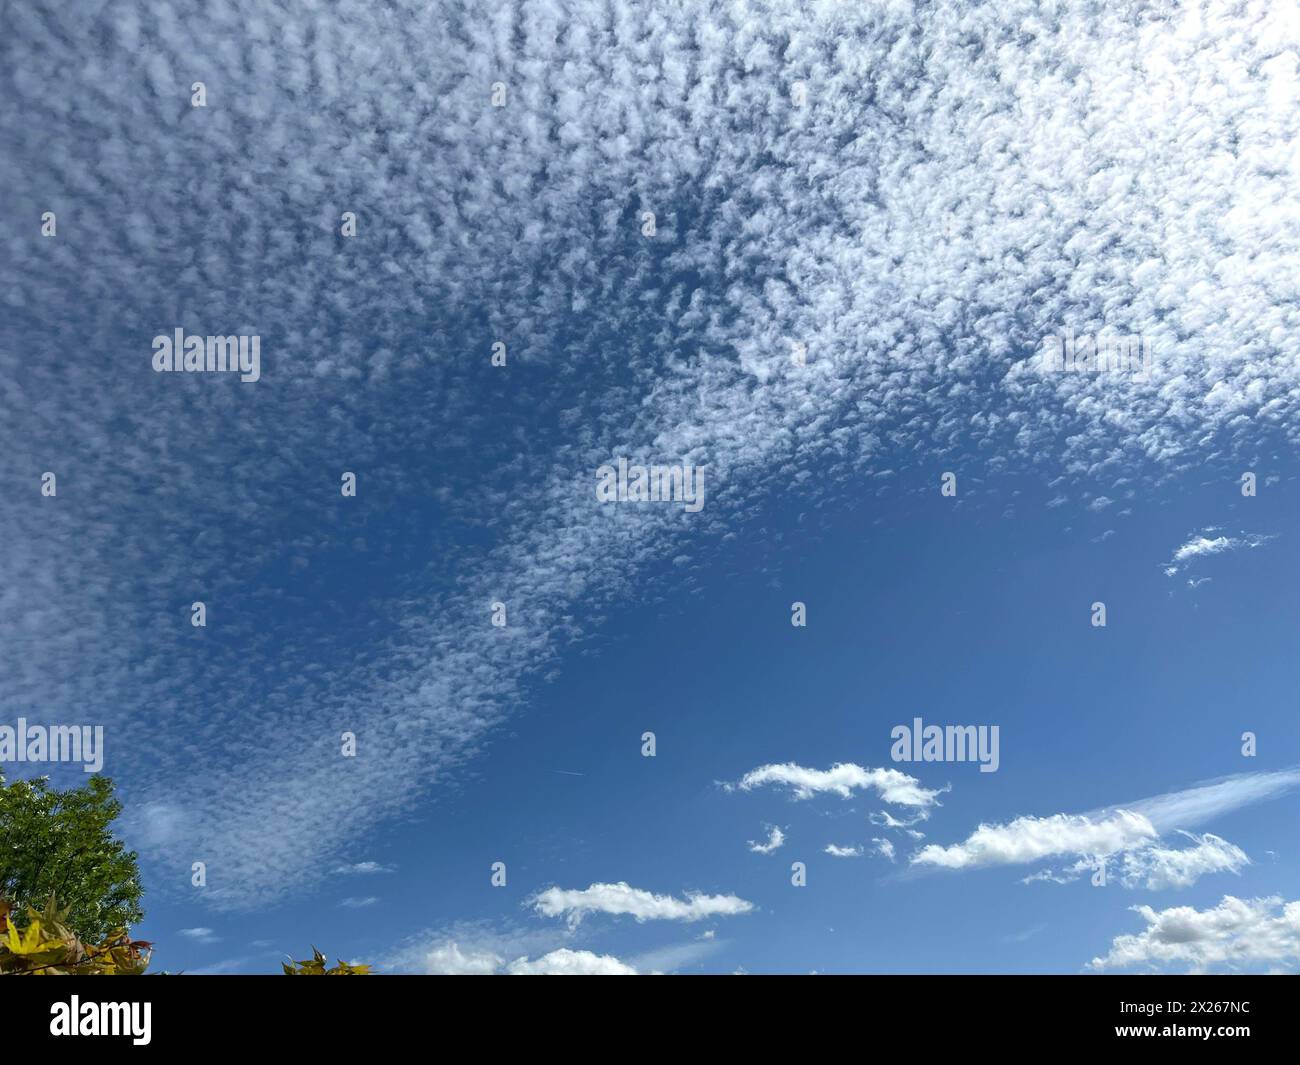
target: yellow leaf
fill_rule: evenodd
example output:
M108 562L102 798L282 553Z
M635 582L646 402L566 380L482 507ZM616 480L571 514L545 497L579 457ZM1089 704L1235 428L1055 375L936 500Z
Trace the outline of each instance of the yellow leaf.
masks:
M21 938L14 925L10 924L7 929L8 945L11 952L16 955L30 955L38 952L42 947L40 919L33 918L25 934Z

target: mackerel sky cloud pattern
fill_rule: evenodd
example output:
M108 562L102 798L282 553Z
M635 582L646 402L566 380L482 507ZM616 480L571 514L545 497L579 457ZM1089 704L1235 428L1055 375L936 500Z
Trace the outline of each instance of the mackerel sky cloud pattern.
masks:
M371 838L471 781L546 680L571 672L618 615L657 602L650 569L686 585L797 488L801 513L936 496L940 470L1038 478L1051 486L1035 511L1126 527L1134 496L1222 464L1248 469L1300 445L1300 12L1270 0L957 3L416 3L121 2L6 7L0 173L9 206L0 222L0 539L0 721L103 721L129 833L163 893L183 894L196 856L212 870L204 905L223 915L292 903L333 884L331 904L367 912L407 864L370 849ZM1184 830L1134 806L1084 816L1024 810L1088 809L1107 798L959 814L974 779L938 766L883 766L888 750L795 745L721 753L713 775L673 786L714 792L746 821L726 846L747 862L875 854L911 873L1132 851L1132 883L1162 888L1244 868L1252 859L1231 834L1194 836L1195 861L1152 849ZM609 869L571 890L542 874L529 918L616 915L689 923L756 907L727 887ZM1151 340L1150 374L1043 373L1035 357L1041 340L1070 326L1081 335L1109 328ZM703 508L599 502L593 472L621 459L703 467L708 484ZM152 337L185 333L261 336L261 378L151 371ZM654 970L585 946L467 951L465 940L437 939L449 967L496 972ZM1147 927L1092 963L1108 969L1171 956L1202 964L1228 953L1218 938L1181 951L1159 945L1167 913L1140 908ZM1206 530L1211 515L1184 542L1166 541L1143 564L1159 576L1281 533ZM815 841L770 824L791 798L842 819ZM1277 919L1278 901L1223 899L1247 936ZM947 843L920 843L914 815L943 809ZM358 507L339 507L338 476L358 470ZM1212 775L1175 767L1148 795ZM194 600L209 603L210 624L196 643L188 616ZM45 470L59 471L57 506L32 487ZM337 757L342 732L357 734L358 757ZM507 627L486 623L493 602L509 605ZM40 236L44 211L57 213L58 237ZM340 236L342 213L356 213L356 237Z

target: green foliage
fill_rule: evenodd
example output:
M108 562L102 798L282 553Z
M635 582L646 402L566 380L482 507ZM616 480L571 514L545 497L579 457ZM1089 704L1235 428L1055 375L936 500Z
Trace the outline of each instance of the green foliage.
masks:
M339 960L336 967L326 968L326 957L313 946L313 959L301 961L290 960L290 963L282 963L284 975L370 975L369 965L353 965Z
M125 928L112 930L100 945L86 946L67 923L68 915L51 896L41 911L28 906L23 929L11 917L11 906L7 900L0 898L0 975L139 975L144 973L149 963L152 947L147 941L131 941Z
M136 854L113 836L109 827L122 811L109 778L94 775L83 787L61 791L50 788L47 777L7 784L0 774L0 975L137 975L146 972L153 944L129 938L128 928L142 919L142 892ZM327 968L326 957L313 947L313 959L282 965L286 975L369 975L369 966L342 962Z
M63 903L60 920L76 938L89 942L104 942L144 917L140 904L142 893L136 855L111 835L110 826L122 809L114 797L112 780L101 776L91 777L83 787L61 791L51 788L46 777L6 784L0 775L0 894L13 902L14 919L21 925L33 906L57 895Z

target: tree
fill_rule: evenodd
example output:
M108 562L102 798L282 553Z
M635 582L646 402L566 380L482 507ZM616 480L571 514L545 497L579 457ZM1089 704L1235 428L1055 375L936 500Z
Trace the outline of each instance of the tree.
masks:
M136 854L113 836L110 827L121 811L111 779L94 775L83 787L60 791L49 786L48 777L6 784L0 774L0 894L14 904L11 923L32 908L42 909L54 895L60 900L60 922L82 941L100 943L143 918L140 900L142 893Z

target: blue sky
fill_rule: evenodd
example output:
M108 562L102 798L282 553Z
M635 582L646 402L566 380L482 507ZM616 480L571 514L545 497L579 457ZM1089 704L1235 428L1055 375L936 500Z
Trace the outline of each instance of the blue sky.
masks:
M334 5L293 10L230 4L26 6L7 41L0 173L15 205L0 222L2 533L0 722L99 723L147 885L145 934L168 970L266 973L311 945L394 972L1008 972L1288 970L1300 963L1299 762L1292 704L1297 472L1300 22L1263 4L1010 5L665 5ZM260 336L260 378L153 371L153 337L186 333ZM599 501L598 468L619 460L703 467L705 504ZM893 761L890 730L919 716L926 724L998 727L1000 763ZM1051 372L1037 358L1046 337L1109 331L1150 342L1151 371Z

